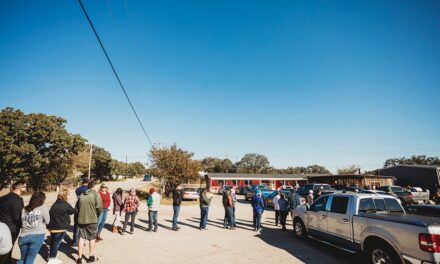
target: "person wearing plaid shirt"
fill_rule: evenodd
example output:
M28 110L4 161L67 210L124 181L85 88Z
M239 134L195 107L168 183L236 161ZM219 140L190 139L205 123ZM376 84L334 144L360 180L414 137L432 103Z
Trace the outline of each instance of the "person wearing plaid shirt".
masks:
M129 195L125 198L124 203L124 207L123 211L125 212L125 221L123 227L123 229L121 235L124 235L127 225L129 218L131 218L131 221L130 234L133 234L134 230L134 224L135 220L138 210L138 208L140 204L138 196L136 195L136 191L133 187L129 192Z

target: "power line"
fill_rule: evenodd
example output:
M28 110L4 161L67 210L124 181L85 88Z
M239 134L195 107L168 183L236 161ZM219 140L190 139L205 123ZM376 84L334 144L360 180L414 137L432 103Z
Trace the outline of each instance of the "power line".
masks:
M138 122L141 127L151 146L153 146L153 144L140 119L128 95L120 79L106 50L88 14L81 0L78 0L81 7L93 31L99 43L101 48L105 55L108 61L117 80L129 104Z

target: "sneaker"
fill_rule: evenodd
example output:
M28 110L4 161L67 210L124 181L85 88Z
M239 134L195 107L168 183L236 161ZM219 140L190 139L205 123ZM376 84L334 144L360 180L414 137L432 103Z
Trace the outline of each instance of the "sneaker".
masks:
M153 232L157 232L157 229L154 229Z
M99 259L94 256L90 256L88 260L87 259L87 263L92 263L97 261Z
M179 229L177 228L172 228L173 231L179 231Z
M81 257L76 260L76 264L82 264L83 262L82 261L82 257Z

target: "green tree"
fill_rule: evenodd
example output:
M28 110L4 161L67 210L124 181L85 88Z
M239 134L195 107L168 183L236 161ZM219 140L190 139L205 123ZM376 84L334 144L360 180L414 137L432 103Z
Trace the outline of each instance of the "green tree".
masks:
M205 157L201 162L203 169L205 172L214 173L230 173L235 172L234 164L233 164L231 160L227 159L222 159L211 157Z
M0 188L3 188L13 181L19 178L27 180L31 188L39 190L51 185L60 185L71 173L74 156L78 154L84 147L84 139L78 135L70 134L65 128L66 120L59 117L46 115L39 113L32 113L27 115L20 111L12 108L6 108L0 112Z
M346 167L337 169L337 173L340 175L354 174L358 173L358 172L360 168L359 166L355 165L351 165L350 167Z
M266 169L268 169L270 165L269 161L267 157L263 155L254 153L249 153L244 155L237 165L237 172L244 173L261 173Z
M440 161L439 157L428 157L425 155L414 155L409 158L404 157L398 158L393 158L386 160L384 164L384 168L387 168L399 165L440 165Z
M162 180L164 184L164 195L169 197L172 192L179 184L194 181L198 181L200 177L198 173L201 169L201 165L200 162L192 159L194 154L181 149L174 144L170 147L160 148L153 147L150 151L150 156L152 163L150 170L151 175Z
M112 159L111 155L108 151L103 148L95 146L93 147L92 158L92 162L91 173L93 177L93 178L101 180L105 176L110 176L111 170L111 165Z

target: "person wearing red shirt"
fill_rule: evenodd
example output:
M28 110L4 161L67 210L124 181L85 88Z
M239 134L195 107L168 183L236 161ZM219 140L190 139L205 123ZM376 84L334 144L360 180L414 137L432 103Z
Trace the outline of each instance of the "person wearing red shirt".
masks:
M101 237L101 233L104 227L108 213L111 202L110 194L107 187L105 183L104 183L100 186L100 190L99 192L102 202L102 211L98 219L98 228L97 241L101 241L104 239Z

